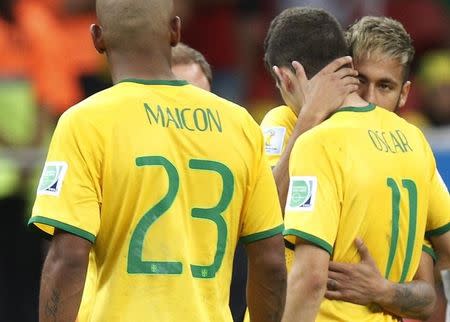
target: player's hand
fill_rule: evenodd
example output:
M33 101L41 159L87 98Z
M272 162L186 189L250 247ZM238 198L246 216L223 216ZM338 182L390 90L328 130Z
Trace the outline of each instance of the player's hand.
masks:
M330 262L328 276L327 290L325 294L326 298L332 300L340 300L362 305L368 305L378 303L379 296L383 296L383 294L388 282L381 274L378 269L366 246L362 240L356 239L355 244L361 257L361 262L358 264L350 264Z
M303 66L297 62L293 62L293 66L296 72L297 79L305 85L301 86L305 89L303 93L304 97L303 101L304 103L300 113L303 118L312 118L322 121L343 104L345 98L350 94L358 90L359 81L357 77L359 73L354 69L345 65L352 65L352 59L349 55L334 60L320 71L314 77L307 81L305 72Z

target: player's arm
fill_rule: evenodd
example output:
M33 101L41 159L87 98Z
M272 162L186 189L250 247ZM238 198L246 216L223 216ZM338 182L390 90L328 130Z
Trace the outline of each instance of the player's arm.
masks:
M88 241L84 239L63 231L56 230L50 246L48 254L44 264L42 275L39 302L39 322L71 321L75 321L77 316L82 296L88 263L89 253L92 244Z
M356 240L355 244L361 257L361 262L358 264L348 264L331 262L329 266L328 289L324 296L331 300L340 300L362 305L378 305L384 310L401 317L408 318L419 319L423 320L428 318L433 312L436 296L433 287L434 280L433 273L433 260L431 256L423 251L418 270L412 282L406 283L394 283L384 278L379 271L367 248L361 240Z
M293 321L302 322L315 321L320 305L326 290L327 277L328 273L327 270L330 257L329 253L323 249L297 238L294 263L288 278L288 286L285 312L283 316L283 322L289 322Z
M278 80L278 85L282 93L286 96L290 97L291 104L302 105L301 110L299 106L291 106L294 110L299 111L296 124L277 165L273 169L273 173L277 187L281 208L284 209L289 183L289 159L294 143L299 136L310 129L319 124L329 116L335 109L339 107L348 94L357 90L358 86L357 72L351 68L342 68L352 62L351 57L342 57L335 60L325 67L310 80L308 81L304 69L300 63L294 62L295 75L287 68L282 68L274 67L274 72Z
M280 321L285 306L286 288L286 268L284 258L284 249L283 236L280 234L273 237L256 241L246 245L248 260L247 299L248 307L250 315L252 321Z

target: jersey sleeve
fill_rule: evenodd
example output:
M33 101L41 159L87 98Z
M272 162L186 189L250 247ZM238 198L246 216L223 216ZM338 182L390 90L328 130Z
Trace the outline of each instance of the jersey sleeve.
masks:
M91 144L95 139L94 135L79 116L76 121L73 113L70 111L61 117L53 135L47 158L38 187L36 198L29 224L35 226L47 234L53 235L55 228L68 232L90 241L94 242L100 226L100 208L101 204L100 175L100 163L99 152L92 149ZM86 132L92 136L87 137Z
M248 243L273 236L282 233L283 229L283 223L280 205L274 179L271 171L268 165L263 149L263 137L257 125L254 132L254 137L257 141L257 148L255 152L256 160L254 168L253 179L248 188L243 211L243 218L241 228L241 236L240 240L245 243Z
M431 256L434 262L438 261L437 260L436 253L435 253L431 243L428 239L424 239L424 242L422 246L422 251L426 253L430 256Z
M323 142L316 133L308 132L298 138L293 148L290 159L290 181L285 213L285 229L284 233L286 240L290 243L295 244L296 238L300 238L317 246L332 254L340 219L340 202L337 179L339 169L336 165L335 157L329 154L331 147L325 147Z
M434 165L433 174L431 180L431 185L429 199L428 213L427 220L426 237L436 236L441 235L449 231L450 231L450 196L448 190L437 169L434 163L432 164Z
M274 113L269 112L264 118L260 126L263 133L264 139L264 150L270 167L274 167L278 162L286 146L288 139L288 132L286 126L279 120L275 117Z

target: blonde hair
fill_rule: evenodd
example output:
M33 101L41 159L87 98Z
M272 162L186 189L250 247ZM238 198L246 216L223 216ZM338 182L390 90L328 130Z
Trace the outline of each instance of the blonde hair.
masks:
M212 73L211 68L209 64L206 60L204 56L198 51L190 47L183 43L180 43L176 46L172 48L172 65L198 64L205 75L210 85L211 85L212 81Z
M375 54L381 54L397 60L404 66L404 79L406 80L409 76L410 67L413 60L415 51L412 42L411 38L401 23L391 18L383 17L365 16L351 25L346 33L347 42L352 55L356 60L359 59L369 57Z

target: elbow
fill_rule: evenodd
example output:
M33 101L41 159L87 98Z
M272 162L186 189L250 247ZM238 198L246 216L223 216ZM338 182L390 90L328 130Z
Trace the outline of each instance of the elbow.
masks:
M302 294L308 294L308 298L315 301L321 300L325 294L327 281L327 272L322 271L311 268L298 272L291 272L289 276L288 283L293 289L301 290Z

